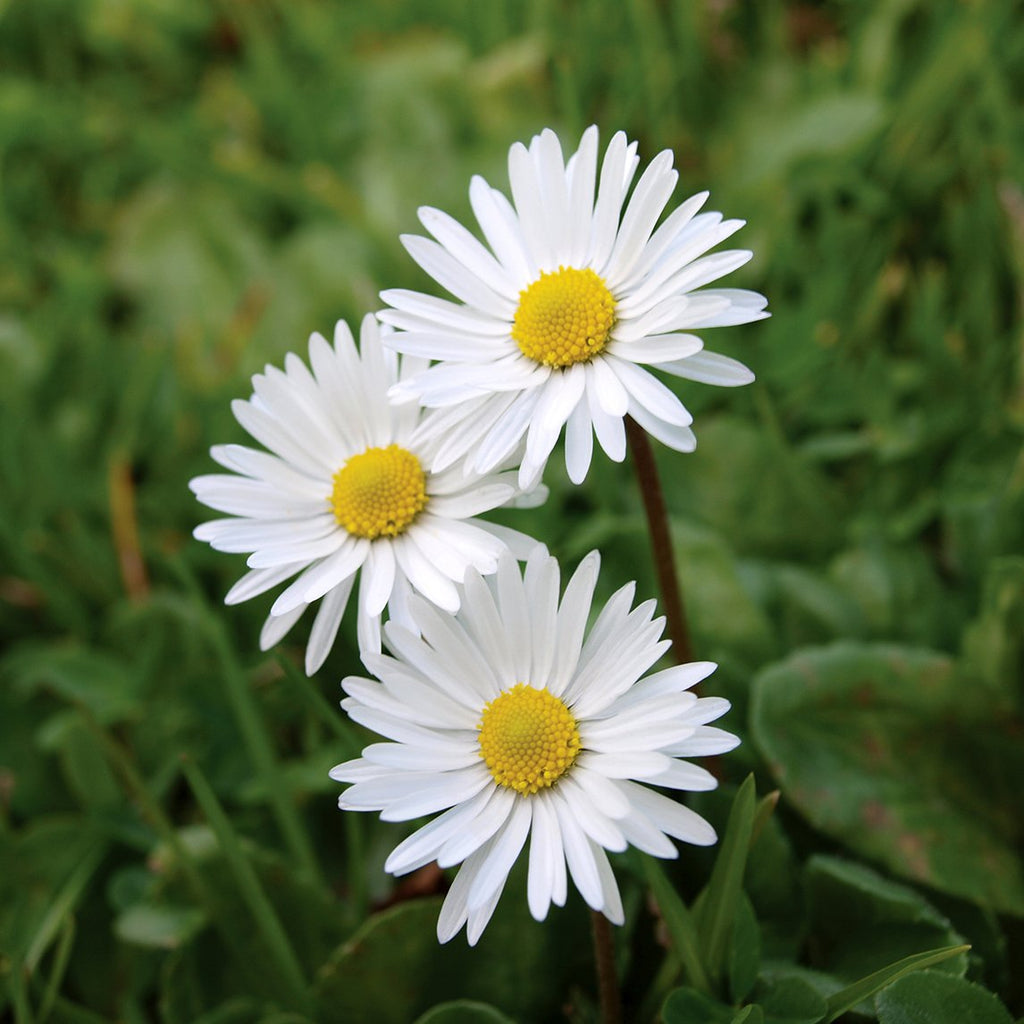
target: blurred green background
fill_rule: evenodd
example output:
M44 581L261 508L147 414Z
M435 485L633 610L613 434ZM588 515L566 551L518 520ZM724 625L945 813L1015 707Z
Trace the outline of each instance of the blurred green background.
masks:
M349 626L323 671L307 682L300 670L305 625L278 650L260 655L256 637L270 600L227 609L219 603L244 564L190 539L204 514L185 485L210 468L209 445L246 439L228 410L256 372L343 317L355 324L384 287L432 288L398 243L425 203L469 221L467 190L473 172L505 189L507 147L551 125L569 150L588 123L638 139L643 161L670 147L681 173L678 198L709 187L711 208L749 221L736 242L756 257L728 282L769 296L771 321L706 333L705 343L751 365L759 381L738 392L672 382L695 415L699 451L686 457L660 451L697 655L721 663L713 686L735 703L724 724L746 740L721 766L727 785L701 809L720 822L734 783L753 768L762 792L780 786L783 800L748 884L765 955L842 978L869 961L877 933L848 948L814 902L823 877L843 879L854 918L866 884L820 856L850 858L910 887L914 926L975 943L964 973L1023 1014L1020 916L1024 914L1020 782L1024 774L1024 369L1021 318L1024 271L1024 25L1012 0L843 2L400 0L374 4L288 0L0 0L0 1011L19 1021L412 1020L436 1003L471 995L520 1020L593 1020L593 989L579 900L545 927L530 923L515 885L478 950L433 946L434 899L400 901L383 919L370 913L397 898L381 863L404 829L339 815L327 770L363 742L337 709L339 678L358 667ZM636 577L642 597L656 592L631 471L599 457L586 486L573 490L553 459L547 508L504 518L547 542L568 567L595 544L604 551L603 594ZM622 865L629 915L620 961L629 1006L652 991L653 926L629 863ZM675 879L688 899L707 876L708 855L685 854Z

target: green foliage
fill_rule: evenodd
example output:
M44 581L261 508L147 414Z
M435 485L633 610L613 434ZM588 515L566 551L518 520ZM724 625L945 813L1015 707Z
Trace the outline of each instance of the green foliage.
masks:
M720 662L706 689L734 703L724 724L746 742L715 764L724 786L699 804L723 836L714 852L682 850L678 865L615 864L628 911L617 958L628 1018L754 1024L875 1017L884 1024L1007 1021L1024 1013L1020 973L1024 884L1019 786L1024 705L1024 397L1019 298L1024 290L1024 32L1013 3L654 3L403 0L386 5L267 0L7 0L0 18L0 1017L27 1022L471 1021L596 1019L587 921L575 894L542 925L530 920L517 875L477 949L435 943L439 872L396 884L381 869L402 828L337 812L327 769L361 749L366 737L337 711L338 679L359 666L350 621L318 679L301 674L302 633L263 656L256 641L269 601L219 607L243 563L190 539L201 514L185 483L210 468L209 445L243 439L228 407L263 365L377 306L380 288L426 286L398 242L424 203L466 218L472 173L504 187L507 146L549 124L571 136L592 122L638 139L643 158L673 148L684 194L710 187L712 207L749 220L738 241L757 255L734 281L769 295L772 320L705 339L755 368L758 383L736 392L673 381L693 414L700 448L690 457L658 451L697 657ZM585 487L571 487L553 459L547 506L499 517L544 539L567 565L599 545L605 594L634 577L643 596L657 593L631 470L598 456Z

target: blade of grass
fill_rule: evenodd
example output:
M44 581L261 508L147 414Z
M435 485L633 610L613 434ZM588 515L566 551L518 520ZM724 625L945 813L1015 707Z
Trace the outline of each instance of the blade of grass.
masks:
M241 896L253 917L269 951L275 959L296 1006L304 1010L309 1008L308 984L288 937L273 907L265 893L236 833L215 794L196 763L188 756L182 759L183 769L191 789L216 836L221 849L231 867Z
M699 908L695 916L702 940L700 946L705 952L704 963L712 980L716 982L723 977L727 968L728 943L737 911L755 818L755 786L753 776L749 775L737 792L710 879L701 899Z
M305 876L321 886L325 885L313 848L288 789L286 775L280 769L267 727L243 672L231 648L219 616L214 613L194 580L179 560L170 560L169 564L188 588L202 611L201 620L221 669L229 701L248 753L252 760L291 858Z
M236 933L221 911L221 904L216 894L207 883L177 831L137 770L130 756L117 741L98 725L88 712L83 711L86 722L99 739L112 765L121 778L129 794L138 804L142 814L149 822L162 842L173 855L175 864L180 870L195 899L206 908L250 989L258 991L260 979L253 969L251 962Z
M285 676L314 716L322 722L332 733L342 746L339 752L341 760L360 756L363 744L354 724L336 707L332 707L316 687L312 680L285 656L279 654L276 660Z
M932 966L970 949L970 944L946 947L912 955L885 967L835 993L828 998L826 1024L830 1024L859 1003L877 992L890 983L907 974Z
M691 914L667 878L657 860L645 855L642 860L647 880L660 910L674 948L689 982L695 989L710 995L712 990L699 953L699 942L697 929Z
M316 687L313 681L283 655L278 655L277 660L284 674L315 717L325 724L340 743L339 761L357 757L362 752L362 742L358 728L339 710L332 707ZM368 910L369 902L366 874L364 868L366 861L364 854L364 823L360 814L345 814L343 819L346 836L346 850L348 861L352 868L348 873L347 901L351 906L356 919L362 919Z
M25 967L22 961L18 959L13 959L8 968L9 985L15 1024L35 1024L35 1019L30 1006L28 998Z
M24 963L26 969L31 973L35 972L44 954L73 909L106 853L106 844L97 839L86 851L47 911L28 948Z
M212 645L221 664L228 697L248 751L260 779L268 794L271 806L289 853L300 870L311 880L322 886L324 882L309 838L287 786L286 776L279 767L267 728L244 674L227 641L225 633L217 617L211 613L207 621Z
M56 999L68 965L75 935L75 917L70 911L64 919L63 926L58 941L48 982L41 1001L38 1014L38 1024L44 1024L54 1007Z

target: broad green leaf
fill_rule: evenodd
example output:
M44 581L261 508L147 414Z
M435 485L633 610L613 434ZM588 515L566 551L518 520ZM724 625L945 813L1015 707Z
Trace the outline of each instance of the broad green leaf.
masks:
M476 947L469 947L463 932L444 945L438 943L436 932L440 901L433 898L404 901L369 918L360 929L325 961L316 977L317 1019L321 1024L361 1024L406 1024L439 1003L463 999L485 1002L517 1020L541 1020L557 1017L572 986L592 993L594 986L589 914L571 894L567 908L553 908L544 923L531 919L525 899L525 864L516 866L493 917Z
M732 1020L730 1024L764 1024L764 1010L757 1004L750 1004L742 1009Z
M986 706L971 711L964 705L964 682L955 675L950 658L934 652L884 645L842 643L798 653L761 673L754 682L751 720L754 738L768 760L786 800L795 806L818 828L906 877L1005 912L1024 913L1024 873L1015 852L1021 826L1009 780L1024 776L1024 751L1014 737L1015 722L1005 716L988 719Z
M815 855L807 863L804 879L809 915L810 940L818 952L815 965L848 983L922 950L962 944L964 940L947 919L911 888L884 878L866 866L830 856ZM963 975L967 963L963 956L945 961L942 969Z
M817 1024L823 1019L826 1009L826 1001L816 985L800 970L786 970L776 971L770 969L762 973L750 998L763 1009L765 1024Z
M514 1024L513 1020L497 1009L484 1003L471 1000L454 1000L434 1007L417 1018L415 1024Z
M937 964L966 951L970 947L961 945L919 953L892 964L831 995L828 999L828 1009L827 1024L831 1023L863 1000L868 998L892 982L908 974Z
M691 988L678 988L667 996L661 1012L662 1024L732 1024L736 1014L735 1009L717 1000L713 997Z
M918 1024L923 1021L934 1024L1014 1024L1011 1015L995 995L978 985L964 979L926 970L897 979L877 993L874 1003L880 1024Z

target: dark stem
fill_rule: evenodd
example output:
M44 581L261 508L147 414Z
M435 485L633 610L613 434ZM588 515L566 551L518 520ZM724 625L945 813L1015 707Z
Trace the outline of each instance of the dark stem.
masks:
M658 578L667 625L667 632L672 644L674 657L681 664L693 661L693 654L686 620L684 604L676 570L674 553L664 497L652 448L646 432L631 418L626 416L625 425L640 490L643 499L651 542L653 558Z
M621 1024L622 1018L620 994L615 964L613 938L610 923L602 913L591 910L591 917L602 1024Z

